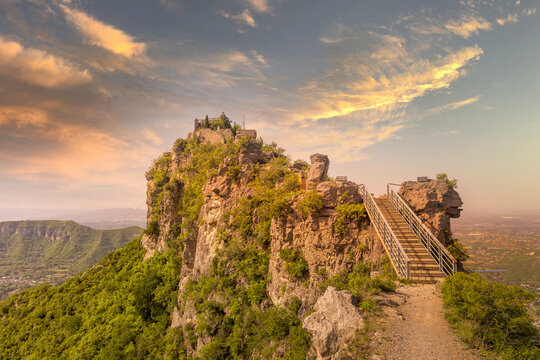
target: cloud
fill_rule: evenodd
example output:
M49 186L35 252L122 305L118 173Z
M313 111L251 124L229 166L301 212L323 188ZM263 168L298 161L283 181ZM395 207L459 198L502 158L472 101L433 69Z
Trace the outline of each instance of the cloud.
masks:
M506 24L507 23L514 23L518 21L518 18L516 14L510 14L505 18L497 18L496 20L498 24L502 26Z
M482 30L486 31L492 29L491 23L479 15L471 14L465 14L453 19L444 20L439 17L434 17L423 13L413 16L408 16L400 19L398 23L402 23L405 28L416 34L422 35L431 38L435 35L456 35L464 38L468 38L479 33Z
M428 110L428 114L430 115L447 111L450 111L458 109L464 106L469 105L475 103L479 101L481 97L480 95L473 97L463 100L451 103Z
M69 8L61 4L60 6L64 13L69 24L76 28L85 38L90 44L101 47L115 54L130 58L132 57L144 55L146 48L146 44L141 42L136 42L133 37L118 29L112 26L99 21L87 14L78 10Z
M265 13L270 11L271 9L269 5L268 0L245 0L251 7L255 12Z
M349 40L354 40L358 38L356 32L351 28L344 25L340 23L338 23L331 26L326 35L318 39L322 42L328 44L337 44Z
M51 181L55 184L69 187L82 188L101 184L109 187L118 185L127 186L142 182L142 177L133 179L133 175L141 175L141 169L131 175L131 169L146 168L150 159L157 153L154 142L150 147L138 138L129 138L123 139L107 131L85 124L79 124L56 120L53 114L45 110L28 106L0 107L0 161L3 165L0 169L0 175L7 177L33 182L37 181L41 183Z
M219 89L234 86L245 81L256 82L267 79L261 69L269 67L268 66L264 57L256 52L251 52L252 58L240 51L234 50L229 50L210 54L195 54L193 58L179 59L170 64L170 67L175 69L181 77L181 81L183 86L187 84L195 84Z
M18 42L8 40L0 35L0 74L7 77L11 77L24 82L31 84L49 88L70 86L88 82L92 80L91 74L86 70L80 70L68 61L59 57L38 49L26 48Z
M468 38L472 35L477 34L481 30L491 30L491 24L486 20L481 17L476 17L472 15L466 15L458 19L452 20L446 23L445 28L451 32L464 38Z
M269 66L267 62L263 55L259 54L256 50L251 50L250 53L256 62L264 66L265 67L269 67Z
M41 110L16 106L8 106L4 107L0 107L0 126L14 125L18 128L23 128L28 126L39 127L43 127L47 122L47 117L45 112Z
M393 36L370 33L372 46L366 50L349 53L337 53L335 58L331 61L331 69L318 79L308 83L305 89L309 105L296 117L318 119L345 115L358 111L409 102L432 91L449 87L451 83L464 74L463 67L478 58L484 52L478 46L466 47L443 56L437 56L432 59L415 57L407 48L405 39ZM366 39L361 40L364 44Z
M257 27L257 24L255 20L248 9L244 9L243 11L237 14L232 14L223 10L219 10L219 14L228 19L230 19L234 20L237 24L242 25L246 25L250 27L255 28Z
M163 143L163 139L162 139L154 132L148 129L145 129L143 132L143 136L145 140L147 140L151 142L155 145L160 145Z

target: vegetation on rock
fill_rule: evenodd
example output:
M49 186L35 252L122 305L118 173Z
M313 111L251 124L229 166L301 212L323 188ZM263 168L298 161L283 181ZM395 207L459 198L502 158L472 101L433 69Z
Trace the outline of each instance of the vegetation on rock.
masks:
M279 252L280 258L284 260L284 264L285 270L290 279L295 280L300 279L304 277L308 271L308 264L302 254L301 250L296 249L282 248Z
M436 175L436 179L439 180L444 180L449 188L457 188L457 179L449 179L448 175L445 173L440 173Z
M304 218L307 218L308 216L317 214L323 207L322 196L314 190L306 192L304 196L299 200L298 205L298 209Z
M349 224L358 222L362 218L367 217L364 204L357 204L347 203L336 206L336 211L338 212L339 216L334 223L334 231L338 234L343 235L347 233L348 226Z

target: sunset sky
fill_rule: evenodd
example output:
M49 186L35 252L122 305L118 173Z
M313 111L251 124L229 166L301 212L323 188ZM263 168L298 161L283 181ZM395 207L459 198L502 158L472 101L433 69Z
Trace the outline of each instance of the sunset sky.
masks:
M197 0L0 0L0 208L70 208L145 207L145 172L152 160L193 129L193 119L225 113L240 124L244 114L247 128L255 128L266 142L277 141L293 159L306 159L314 152L329 154L331 163L330 176L345 175L380 195L387 184L445 172L458 179L458 188L467 210L540 210L540 9L540 1L491 1L223 0L219 1Z

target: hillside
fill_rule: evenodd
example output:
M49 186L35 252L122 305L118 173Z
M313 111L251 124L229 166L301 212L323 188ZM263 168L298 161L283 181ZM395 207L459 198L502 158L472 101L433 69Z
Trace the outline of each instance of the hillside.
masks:
M224 115L212 123L198 123L187 139L178 139L171 150L155 160L147 173L147 227L142 236L108 255L97 265L56 287L43 285L14 294L0 305L0 359L72 359L362 359L374 355L371 342L381 330L380 320L384 312L396 312L395 305L386 294L411 281L397 277L369 218L358 185L350 181L334 181L328 177L329 158L321 154L311 155L309 164L301 160L291 161L276 144L266 144L256 137L255 131L232 128ZM497 342L501 335L513 342L488 344L497 351L506 351L513 356L521 347L537 355L535 345L529 341L537 335L522 307L527 295L507 296L516 300L504 308L487 296L486 319L509 312L512 316L498 319ZM415 206L428 224L444 236L439 224L449 224L450 214L461 201L453 201L449 208L444 195L456 192L444 182L428 183L434 196L428 203L417 201ZM470 298L457 293L462 289L479 289L475 277L470 286L448 285L445 293L459 318L468 321L463 327L476 326L475 319L466 318L469 303L463 304L458 300ZM485 323L478 327L468 333L483 335ZM420 193L423 185L409 184L408 188ZM467 277L454 280L467 284ZM439 312L438 323L445 324ZM494 292L486 285L488 295ZM421 303L415 311L422 312Z
M43 220L45 221L24 221L4 222L0 223L0 299L4 298L10 292L44 282L58 284L66 279L75 275L101 260L105 254L124 246L134 238L140 235L142 229L136 227L114 230L98 230L69 221Z

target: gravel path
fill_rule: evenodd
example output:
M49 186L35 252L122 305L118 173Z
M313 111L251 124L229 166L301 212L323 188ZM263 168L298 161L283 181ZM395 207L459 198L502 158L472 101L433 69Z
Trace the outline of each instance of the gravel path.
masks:
M387 316L383 321L382 328L375 333L373 344L373 354L372 359L405 360L434 359L439 360L478 360L484 358L475 353L460 342L450 328L448 322L444 319L443 312L442 300L435 285L427 285L417 286L410 285L398 287L396 293L385 295L380 300L389 306L382 306Z

